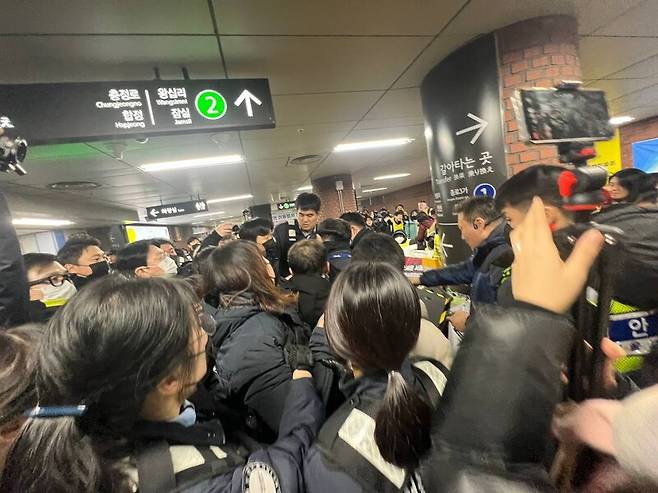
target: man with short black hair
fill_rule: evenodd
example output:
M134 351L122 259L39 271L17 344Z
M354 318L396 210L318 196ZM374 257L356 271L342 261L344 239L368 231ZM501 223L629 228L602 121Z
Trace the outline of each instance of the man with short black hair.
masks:
M319 221L320 216L321 202L320 198L314 193L301 193L295 201L297 210L297 220L279 224L275 227L273 235L277 243L279 251L279 267L278 272L281 277L286 277L290 271L287 259L290 248L295 242L305 239L315 239L316 235L316 227Z
M22 256L26 271L29 289L30 305L30 317L32 322L44 322L50 319L59 307L63 306L77 291L70 279L68 272L57 260L55 255L44 253L29 253Z
M90 281L104 276L109 273L109 264L101 247L100 241L93 237L85 234L85 235L70 237L58 252L57 259L71 275L71 279L77 289L79 290Z
M506 225L501 213L496 207L494 200L489 197L471 197L457 205L455 209L462 238L473 251L473 255L463 262L423 273L419 280L420 284L428 286L453 285L471 285L470 297L473 303L495 303L498 288L502 281L505 268L510 265L513 257L506 232Z
M331 282L335 280L339 273L349 265L351 259L352 253L350 249L351 229L349 224L345 221L341 219L330 219L323 220L319 225L317 232L324 245L327 255L326 259L329 264L329 274Z
M387 263L402 271L404 270L405 262L405 256L403 251L399 244L391 236L384 233L375 233L373 232L362 239L357 246L355 246L352 252L352 262L359 262Z
M344 220L350 225L351 233L351 249L353 250L362 239L368 235L373 234L373 231L366 227L366 222L363 216L357 212L346 212L340 216L340 219Z
M289 280L283 280L280 287L298 293L298 309L302 319L311 327L315 327L324 310L327 298L330 292L331 284L324 276L327 269L326 251L322 243L316 240L302 240L292 245L288 254L288 264L293 274Z
M164 277L176 275L178 270L175 262L160 248L151 240L141 240L129 244L119 251L117 255L116 270L124 275L131 277L145 278L158 277Z

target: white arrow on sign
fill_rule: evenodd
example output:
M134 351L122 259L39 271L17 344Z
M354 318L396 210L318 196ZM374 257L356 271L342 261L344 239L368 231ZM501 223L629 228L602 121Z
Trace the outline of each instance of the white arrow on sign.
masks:
M458 136L471 131L476 130L477 131L469 142L473 145L479 138L487 127L488 126L488 122L482 119L471 113L468 113L467 116L477 122L477 124L470 127L465 128L456 132Z
M245 89L235 101L234 104L239 107L244 101L246 108L248 117L253 117L252 102L260 106L262 103L259 99L247 90Z
M161 213L156 209L150 209L148 214L155 218L157 218L157 216Z

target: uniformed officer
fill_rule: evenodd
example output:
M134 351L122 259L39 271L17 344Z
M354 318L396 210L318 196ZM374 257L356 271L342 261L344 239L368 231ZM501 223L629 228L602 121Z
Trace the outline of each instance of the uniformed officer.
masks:
M274 230L273 235L278 245L279 251L279 267L278 272L281 278L287 277L290 273L287 258L289 250L293 243L305 239L314 239L316 236L316 227L320 218L321 199L315 194L311 193L301 193L296 200L297 216L296 220L277 225Z

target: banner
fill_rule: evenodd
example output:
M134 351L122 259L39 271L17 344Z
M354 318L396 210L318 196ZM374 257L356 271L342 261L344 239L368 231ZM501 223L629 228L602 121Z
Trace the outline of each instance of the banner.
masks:
M648 173L653 173L658 172L658 139L653 139L649 140L632 143L633 167L644 171Z
M617 129L615 132L614 138L608 141L596 142L594 145L597 155L596 157L588 161L588 165L593 166L602 166L608 171L608 175L611 176L622 169L621 147L619 130Z

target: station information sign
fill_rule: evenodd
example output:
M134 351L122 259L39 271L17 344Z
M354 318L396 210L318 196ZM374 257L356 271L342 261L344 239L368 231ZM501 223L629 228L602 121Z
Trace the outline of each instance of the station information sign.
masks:
M164 80L142 81L0 85L0 113L10 116L13 124L30 144L66 142L81 142L184 133L273 128L275 121L268 79L219 79L215 80Z
M199 200L152 206L146 208L146 212L147 220L155 220L165 218L204 212L208 210L207 201L200 199Z
M451 264L468 258L472 253L461 237L457 222L456 206L465 199L474 196L486 196L494 198L498 187L507 179L507 171L501 113L499 79L495 39L493 35L481 37L456 51L441 62L426 76L421 86L421 96L424 109L428 151L438 225L437 230L443 240L447 261Z

